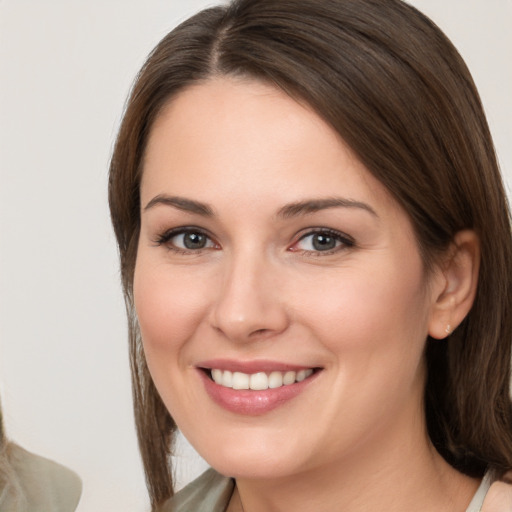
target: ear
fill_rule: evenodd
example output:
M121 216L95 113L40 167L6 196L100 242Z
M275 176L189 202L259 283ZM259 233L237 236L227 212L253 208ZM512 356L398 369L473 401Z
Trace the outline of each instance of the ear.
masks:
M429 321L429 336L438 339L443 339L450 335L464 319L472 307L475 297L477 288L480 259L480 244L479 239L475 232L470 230L465 230L457 233L439 268L439 280L435 280L440 284L433 291L433 304Z

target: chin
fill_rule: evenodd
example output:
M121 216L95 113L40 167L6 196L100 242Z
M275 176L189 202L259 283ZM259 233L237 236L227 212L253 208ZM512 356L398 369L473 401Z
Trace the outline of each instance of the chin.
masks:
M199 444L195 447L202 457L217 471L223 475L236 478L253 479L282 478L298 472L305 463L299 457L303 452L298 444L287 441L286 445L282 439L258 439L256 435L252 440L247 438L236 440L236 436L232 436L228 443L218 442L213 446L204 447Z
M229 458L225 457L222 459L215 457L210 464L216 471L223 475L238 479L258 480L267 479L277 479L287 477L299 471L296 467L288 466L280 457L277 461L273 458L264 459L260 457L256 459L247 457L241 458Z

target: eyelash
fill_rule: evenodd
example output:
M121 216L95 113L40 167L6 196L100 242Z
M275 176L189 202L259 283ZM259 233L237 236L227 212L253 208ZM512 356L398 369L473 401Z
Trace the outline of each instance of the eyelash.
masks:
M308 257L318 257L331 255L343 250L353 247L355 245L355 241L349 236L336 230L325 228L315 228L302 235L293 245L291 250L294 252L299 252ZM292 249L295 246L305 239L315 235L323 235L334 240L339 244L332 249L323 251L317 250Z
M178 247L170 243L173 238L181 235L194 234L206 237L208 241L212 242L213 244L217 245L207 233L200 228L192 226L184 228L175 228L164 232L155 239L155 245L160 246L165 246L170 251L180 254L188 255L191 254L200 254L205 249L209 249L213 247L207 247L196 249L190 249Z
M330 255L354 246L355 242L351 237L341 232L332 229L324 228L317 228L309 230L305 233L288 249L293 252L297 252L310 257L317 257ZM180 254L188 255L191 254L199 254L206 249L217 248L215 247L206 247L195 249L190 249L178 247L170 243L173 238L181 235L194 234L206 237L208 241L218 247L218 244L202 229L191 226L184 228L175 228L167 231L158 236L155 240L155 245L160 246L165 246L170 251ZM339 244L332 249L323 251L319 250L309 250L293 248L302 241L315 235L323 235L334 240Z

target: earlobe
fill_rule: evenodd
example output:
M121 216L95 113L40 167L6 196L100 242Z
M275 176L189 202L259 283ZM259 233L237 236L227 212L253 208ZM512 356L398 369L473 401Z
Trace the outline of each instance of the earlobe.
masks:
M450 335L464 319L472 307L475 297L477 288L480 259L480 245L478 236L474 231L466 230L457 233L439 269L443 285L433 298L433 302L429 325L429 336L438 339L443 339Z

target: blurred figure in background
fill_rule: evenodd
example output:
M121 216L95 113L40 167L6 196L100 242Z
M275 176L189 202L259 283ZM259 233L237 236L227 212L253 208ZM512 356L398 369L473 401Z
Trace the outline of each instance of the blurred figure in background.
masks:
M4 429L2 413L0 407L0 512L71 512L75 511L80 498L82 485L80 479L74 472L55 462L29 452L17 445L7 440Z

